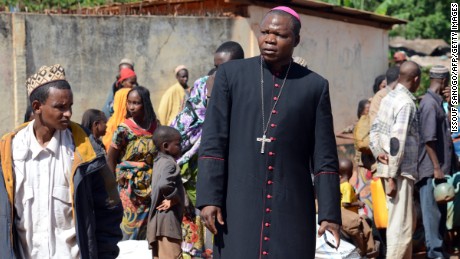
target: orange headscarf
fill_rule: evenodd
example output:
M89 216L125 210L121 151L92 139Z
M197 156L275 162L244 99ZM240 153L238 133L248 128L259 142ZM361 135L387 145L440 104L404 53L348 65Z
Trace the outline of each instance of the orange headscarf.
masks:
M112 138L115 131L120 123L124 122L127 112L127 100L128 94L131 88L122 88L115 93L113 107L114 113L110 118L107 123L107 127L106 134L102 137L102 141L108 151L109 148L112 142Z

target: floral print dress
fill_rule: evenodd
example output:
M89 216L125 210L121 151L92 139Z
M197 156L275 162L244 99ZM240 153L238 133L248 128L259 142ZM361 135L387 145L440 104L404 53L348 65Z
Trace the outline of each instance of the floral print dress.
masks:
M122 202L124 210L121 228L123 235L123 240L142 240L146 239L146 231L148 215L150 210L151 202L151 185L153 161L155 149L152 138L153 133L157 126L157 122L152 123L151 127L147 130L140 127L131 119L127 119L120 124L114 133L113 137L112 146L120 151L119 163L116 168L116 176L120 198Z
M177 163L181 167L183 183L189 197L193 204L195 204L196 198L197 156L200 144L202 128L205 116L207 102L206 95L206 83L208 75L197 80L191 90L190 97L185 101L184 108L178 115L171 125L181 133L181 143L183 152L182 157L178 159Z

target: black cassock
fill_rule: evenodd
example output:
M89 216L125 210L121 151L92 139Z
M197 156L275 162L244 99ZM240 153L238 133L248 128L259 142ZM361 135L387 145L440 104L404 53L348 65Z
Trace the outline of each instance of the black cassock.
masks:
M265 144L265 152L261 155L261 143L256 139L262 137L261 86L261 56L243 60L231 61L220 66L217 73L211 98L208 107L201 140L197 189L197 207L201 208L207 204L222 207L225 223L223 227L217 224L219 233L215 238L214 258L250 259L255 258L314 258L316 235L314 192L312 181L312 172L319 205L318 221L327 220L341 224L337 150L333 129L333 121L327 80L315 73L293 62L276 108L272 109L281 88L286 71L281 74L273 74L263 61L264 85L265 123L272 112L266 136L272 141Z

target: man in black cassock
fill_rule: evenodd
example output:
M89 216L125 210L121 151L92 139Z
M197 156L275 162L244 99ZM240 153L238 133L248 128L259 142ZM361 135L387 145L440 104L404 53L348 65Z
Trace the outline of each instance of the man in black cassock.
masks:
M341 223L339 178L337 153L327 80L314 72L297 64L292 61L293 50L299 43L300 20L297 13L288 7L276 7L266 14L260 25L259 45L262 56L241 60L231 61L220 66L217 73L204 125L200 149L198 182L197 187L197 206L206 225L215 234L214 258L314 258L316 237L315 202L315 189L318 202L319 235L327 229L331 231L338 245L339 239L339 227ZM314 186L310 174L314 173Z

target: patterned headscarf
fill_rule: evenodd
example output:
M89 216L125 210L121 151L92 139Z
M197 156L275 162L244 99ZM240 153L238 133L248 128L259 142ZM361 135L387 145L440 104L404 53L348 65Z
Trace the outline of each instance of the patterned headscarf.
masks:
M209 76L205 76L197 80L196 80L190 94L190 96L186 101L183 109L170 126L175 128L181 133L182 141L182 147L183 153L182 157L178 160L178 164L181 166L189 161L191 157L197 153L200 143L202 130L202 126L204 121L207 103L206 94L206 82Z

